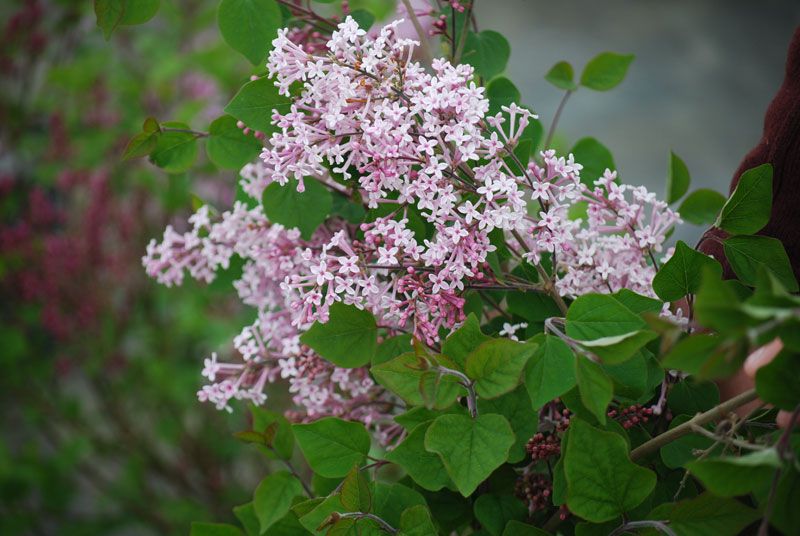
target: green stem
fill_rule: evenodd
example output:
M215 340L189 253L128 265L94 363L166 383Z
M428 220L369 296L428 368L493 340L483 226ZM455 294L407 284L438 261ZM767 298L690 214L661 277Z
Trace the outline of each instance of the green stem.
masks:
M549 129L547 137L544 144L544 150L549 148L562 112L565 106L568 99L573 92L573 90L567 90L562 98L554 115L553 120Z

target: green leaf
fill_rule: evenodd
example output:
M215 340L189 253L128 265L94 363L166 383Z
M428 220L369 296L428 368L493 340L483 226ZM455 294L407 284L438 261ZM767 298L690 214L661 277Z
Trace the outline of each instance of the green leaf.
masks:
M746 494L755 490L767 490L776 468L780 467L780 461L774 447L738 457L729 457L709 458L690 462L685 466L695 477L699 479L707 490L721 497L732 497Z
M231 116L225 115L212 122L209 128L209 136L206 143L206 150L210 161L222 169L233 169L238 170L258 156L263 146L260 141L253 136L247 136L236 126L237 120Z
M494 414L483 414L474 419L461 415L444 415L437 418L429 427L425 437L425 446L427 450L439 454L449 475L462 495L466 497L472 494L479 484L487 478L493 471L507 460L509 451L515 440L514 434L510 425L504 417Z
M375 513L394 527L400 526L402 514L408 509L418 505L425 506L425 498L417 491L398 483L391 484L379 482L375 484L374 503L374 509Z
M646 326L645 322L638 316L611 296L600 294L586 294L576 299L571 305L567 314L566 323L567 335L582 341L599 339L605 337L625 334L636 331Z
M497 77L490 82L486 88L486 96L489 100L490 104L489 114L494 115L501 111L501 106L508 106L513 103L518 103L521 99L521 93L511 80L505 77Z
M218 7L217 17L220 33L227 44L245 56L252 64L257 65L263 63L271 46L271 42L276 36L278 31L283 25L281 10L275 0L222 0Z
M660 313L662 309L663 303L659 300L640 295L628 289L622 289L610 296L636 314L648 313Z
M594 523L606 522L620 516L641 504L654 488L656 483L656 475L650 470L639 466L630 461L626 442L620 435L594 428L580 419L574 417L570 424L570 439L566 448L564 467L568 488L567 504L572 513Z
M375 22L375 16L370 11L363 9L359 9L351 11L350 15L358 24L361 29L365 30L369 30Z
M513 391L495 399L478 399L478 405L479 413L491 413L503 415L509 422L516 437L516 441L509 452L508 463L516 463L522 461L526 455L525 447L528 439L534 435L538 426L538 416L532 407L530 399L524 386L519 386Z
M474 504L474 513L475 517L486 531L493 536L501 536L508 522L514 520L521 521L527 518L527 510L521 501L513 495L482 494L477 499Z
M303 495L303 489L300 481L288 472L280 471L271 474L264 478L255 490L253 504L260 526L262 534L288 513L294 498Z
M577 86L574 81L574 71L572 65L565 61L561 61L552 66L545 76L545 79L557 88L568 91L573 91L577 89Z
M157 147L158 139L160 132L160 126L155 118L149 117L143 122L142 132L133 137L129 142L126 147L123 154L123 161L148 155Z
M296 424L292 425L293 432L301 450L313 471L324 477L332 478L345 476L354 464L362 464L370 448L370 437L362 423L352 422L332 417L327 417L308 424Z
M528 360L538 347L534 344L524 344L507 339L495 339L483 343L469 355L466 361L465 371L468 377L475 381L475 389L478 395L483 398L494 398L509 392L519 385L522 373Z
M756 376L756 388L760 398L765 402L770 403L783 410L792 411L800 404L800 356L787 351L782 351L768 364L758 369Z
M372 504L372 496L369 483L358 465L354 465L343 481L339 495L341 504L347 511L354 512L370 512Z
M627 73L629 67L634 58L634 55L623 55L610 52L605 52L596 56L588 62L583 71L580 83L586 87L598 91L607 91L619 85L624 79Z
M444 342L442 348L442 353L460 366L460 370L463 371L466 363L467 357L484 342L491 340L492 338L482 333L478 319L474 314L470 314L460 328L451 333Z
M613 156L609 149L593 137L584 137L577 141L571 150L576 162L578 162L584 167L581 171L581 181L590 188L594 188L594 181L603 176L606 169L615 170L616 166L614 162Z
M663 446L660 450L660 456L666 467L673 469L681 467L693 460L697 457L696 452L707 449L714 444L714 440L700 434L692 433L683 436ZM669 430L688 421L691 417L684 415L679 415L670 422Z
M304 181L305 191L298 193L296 181L291 180L284 186L274 182L265 189L262 195L262 204L266 215L272 222L281 224L288 228L298 228L303 238L307 240L311 238L313 234L322 222L324 222L331 210L332 204L332 195L318 180L308 178Z
M309 533L317 535L321 534L325 534L325 529L321 529L317 530L333 512L341 512L342 508L338 495L332 494L327 497L314 499L295 505L292 509L298 516L301 524Z
M160 0L124 0L125 10L119 22L120 25L137 25L145 23L154 17L157 13L160 7Z
M486 80L490 80L498 74L504 71L510 55L510 46L504 36L497 32L489 30L485 30L478 33L470 32L467 37L462 57L462 61L473 66L477 74Z
M682 219L688 222L698 225L708 225L713 224L716 219L719 212L725 203L726 199L722 194L710 189L698 189L685 198L679 207L678 211Z
M425 505L416 505L407 509L402 513L399 528L399 536L430 536L438 533L428 509Z
M272 123L272 115L274 110L283 113L287 112L291 104L290 99L279 94L272 80L265 77L247 83L241 88L228 105L224 108L224 112L243 122L251 129L262 132L268 135L277 130Z
M515 520L513 520L508 522L501 536L548 536L550 534L532 525L529 525Z
M126 0L94 0L94 9L96 17L97 26L102 29L105 39L108 40L113 32L121 22L127 2Z
M425 450L425 435L432 421L429 421L416 426L400 444L386 454L386 460L401 466L414 481L418 485L425 489L432 491L437 491L446 486L450 485L451 481L441 459L437 454Z
M719 389L715 383L711 382L697 382L687 379L676 384L671 388L667 399L667 403L674 415L686 414L687 415L693 415L704 412L719 404L720 400Z
M653 279L653 289L662 300L674 302L689 294L695 294L699 288L704 270L707 266L712 270L716 277L722 277L722 268L718 261L691 248L682 241L678 241L673 255L660 269Z
M408 353L412 348L412 337L408 334L402 334L397 336L389 337L378 345L372 361L373 366L386 362L404 353Z
M653 389L663 381L664 371L648 350L642 349L631 358L622 363L614 364L603 364L602 367L614 383L614 394L618 397L624 397L636 400L645 395L647 399L651 397Z
M723 207L715 224L718 227L732 234L754 234L763 228L770 219L772 203L772 164L764 164L744 172L741 176L735 190Z
M694 302L694 313L699 324L721 332L732 331L738 331L750 324L750 318L740 309L740 299L731 287L722 280L717 270L710 267L705 267L700 288L697 293Z
M709 493L705 493L694 498L676 503L668 503L660 505L647 515L647 519L662 519L669 520L669 527L676 534L683 536L736 536L746 527L759 518L758 512L746 506L737 500L717 497Z
M525 384L533 406L537 410L553 399L560 396L568 391L576 385L574 353L564 341L555 336L547 335L544 340L531 359L527 367L525 377Z
M294 438L291 427L288 421L282 414L264 409L257 406L251 406L251 411L253 422L253 430L257 432L262 433L269 429L274 429L271 439L271 449L261 449L268 457L272 458L277 457L288 460L292 457L294 449Z
M509 312L522 317L530 323L540 323L548 318L561 316L560 310L553 300L548 296L540 292L509 292L506 297L506 301Z
M793 272L791 262L781 241L774 238L763 236L734 236L724 240L724 249L725 255L733 270L742 282L750 286L756 286L759 271L763 269L772 274L788 292L795 292L799 290L797 281Z
M685 195L688 190L691 180L688 169L683 160L673 152L670 152L670 157L668 167L666 194L667 201L670 205L675 202Z
M597 418L601 424L605 424L607 408L613 396L613 385L611 380L608 376L598 364L585 357L580 357L575 360L575 374L582 404Z
M453 404L458 395L462 390L455 377L450 375L441 375L431 370L421 370L418 356L413 353L406 353L371 368L371 373L379 384L401 397L408 404L414 406L431 406L437 409L443 409Z
M181 173L189 169L195 161L197 156L197 149L196 136L189 132L163 130L158 136L155 149L150 153L150 159L152 163L170 173ZM189 129L187 124L176 122L168 122L161 125L166 128Z
M254 509L253 503L252 501L233 508L234 514L244 528L245 532L248 536L260 536L261 533L260 524Z
M690 335L679 342L665 355L662 361L662 366L667 369L675 369L705 378L714 377L719 375L714 371L720 361L729 361L734 357L738 347L729 345L723 338L715 334L698 333Z
M366 214L363 206L350 200L343 195L334 195L330 216L339 216L351 223L361 223Z
M796 534L800 525L800 510L796 506L800 501L800 472L795 468L784 471L777 488L775 496L782 499L776 502L773 514L770 520L773 526L779 529L785 535Z
M192 522L190 532L190 536L243 536L242 532L239 528L232 525L214 523Z
M571 304L566 317L566 333L607 363L620 363L632 357L645 344L657 335L653 332L642 328L648 327L645 322L613 296L600 294L586 294L578 298Z
M310 329L300 337L302 343L308 345L324 358L343 368L351 368L363 366L371 361L375 353L377 345L377 326L374 316L368 311L359 309L352 305L336 302L329 309L329 320L323 324L315 322Z

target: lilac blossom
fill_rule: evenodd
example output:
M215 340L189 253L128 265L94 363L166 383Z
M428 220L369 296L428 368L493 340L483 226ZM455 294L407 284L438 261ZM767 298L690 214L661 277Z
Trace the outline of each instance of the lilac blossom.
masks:
M436 59L428 70L412 59L416 42L396 36L397 20L370 37L349 16L332 34L323 55L297 43L289 30L280 30L268 59L269 75L292 105L272 113L276 132L266 142L259 160L242 169L242 190L257 202L272 182L304 191L306 181L319 181L336 194L362 200L366 209L389 207L389 215L356 225L334 215L306 241L298 231L270 222L259 205L253 208L237 201L232 210L215 217L206 206L190 217L191 229L182 234L168 226L162 241L149 244L144 263L149 274L165 285L181 284L185 273L207 283L237 255L245 261L243 275L234 284L243 302L257 309L258 317L233 342L243 362L223 365L212 355L202 373L210 381L197 395L225 410L233 398L264 403L263 386L279 379L287 381L298 410L291 415L300 420L333 415L364 421L389 442L396 430L391 420L400 403L372 381L366 369L338 369L300 343L300 335L315 322L328 322L330 307L338 301L372 312L384 337L406 333L434 348L443 334L462 325L466 291L503 285L516 289L489 265L500 239L512 253L511 264L527 262L540 268L546 256L554 268L549 290L557 298L572 298L588 292L613 292L625 288L653 297L651 282L657 268L656 254L663 254L665 238L679 216L643 188L618 184L615 172L608 170L589 187L581 179L582 166L570 155L562 157L547 149L534 162L520 162L513 152L535 114L513 103L490 115L485 89L475 84L473 67ZM516 339L526 325L507 323L499 335ZM427 232L411 225L411 217L422 218Z

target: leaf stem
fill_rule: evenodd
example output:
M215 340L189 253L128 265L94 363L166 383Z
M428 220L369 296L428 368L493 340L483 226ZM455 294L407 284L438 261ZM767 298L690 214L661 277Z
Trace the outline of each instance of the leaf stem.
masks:
M198 138L208 137L210 133L200 131L196 131L191 129L187 129L168 127L161 127L161 132L169 132L186 133L191 134Z
M363 512L347 512L345 513L340 513L338 517L342 518L369 519L377 523L383 531L387 532L390 534L398 534L399 531L393 527L387 522L375 514Z
M281 460L285 466L289 471L301 484L308 497L314 499L315 495L313 491L310 487L304 480L294 466L289 460L281 458ZM274 449L270 449L274 451L275 453Z
M462 372L439 365L437 368L439 372L457 377L459 379L459 383L467 390L467 404L470 415L474 420L478 416L477 401L477 395L474 388L474 382Z
M671 536L676 536L676 533L672 529L667 526L668 521L650 520L642 520L640 521L629 521L618 527L608 535L611 536L619 536L636 529L645 528L654 528L666 535Z

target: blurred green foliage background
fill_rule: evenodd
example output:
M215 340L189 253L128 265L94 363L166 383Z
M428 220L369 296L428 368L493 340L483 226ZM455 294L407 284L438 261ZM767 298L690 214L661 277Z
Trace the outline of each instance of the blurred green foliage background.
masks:
M150 238L160 236L165 225L185 219L195 195L226 205L232 202L236 175L201 162L188 174L169 175L142 160L123 162L120 157L127 141L148 115L207 125L251 72L249 66L220 41L215 20L216 2L187 0L163 1L158 17L143 26L120 28L108 43L97 26L91 2L32 0L0 3L0 20L4 24L0 53L0 399L3 407L0 452L0 534L186 534L190 520L230 518L230 507L248 499L264 471L261 462L231 436L245 427L246 411L230 415L196 401L202 357L227 343L247 320L231 295L229 278L204 288L190 283L180 289L164 289L146 277L139 261Z
M254 70L245 58L222 42L216 23L217 0L161 0L158 15L144 26L119 26L108 42L97 25L92 3L69 0L10 0L0 3L0 391L0 534L186 534L190 521L231 519L231 506L248 501L265 471L264 460L232 438L233 432L247 428L245 410L230 415L196 401L202 357L228 344L253 312L240 309L230 287L233 272L204 287L188 281L182 289L166 289L147 279L139 261L149 240L171 223L179 225L199 199L226 208L234 199L236 173L218 169L202 155L187 173L168 174L143 160L123 161L120 155L147 116L204 127L221 115L223 107ZM766 35L771 52L764 62L731 52L745 78L757 64L777 78L742 96L750 104L748 121L733 134L728 123L693 120L693 111L678 116L659 104L671 88L630 82L630 92L618 94L625 107L586 100L564 123L568 135L578 123L591 134L607 134L611 148L649 157L645 163L634 160L632 181L661 183L666 162L644 152L643 143L662 156L670 146L707 151L713 125L735 137L734 150L722 140L706 161L733 169L741 154L758 136L761 114L777 84L788 34L799 12L793 2L772 2L763 18L789 28ZM487 26L504 30L515 47L508 70L547 121L560 95L538 90L553 55L578 61L606 47L625 49L629 42L584 42L572 37L596 35L583 27L589 24L665 52L659 41L644 41L637 33L599 24L595 13L579 7L596 2L578 2L559 19L543 17L553 2L505 1L478 5ZM631 101L676 118L676 139L663 135L657 144L644 135L630 135L632 122L652 132L659 115L643 118ZM713 188L724 189L728 183L727 168L702 170ZM392 0L352 0L351 7L367 1L375 14L392 13ZM674 24L688 29L704 23L676 16ZM749 12L729 10L735 20L748 19ZM707 107L700 98L693 100L698 109Z

